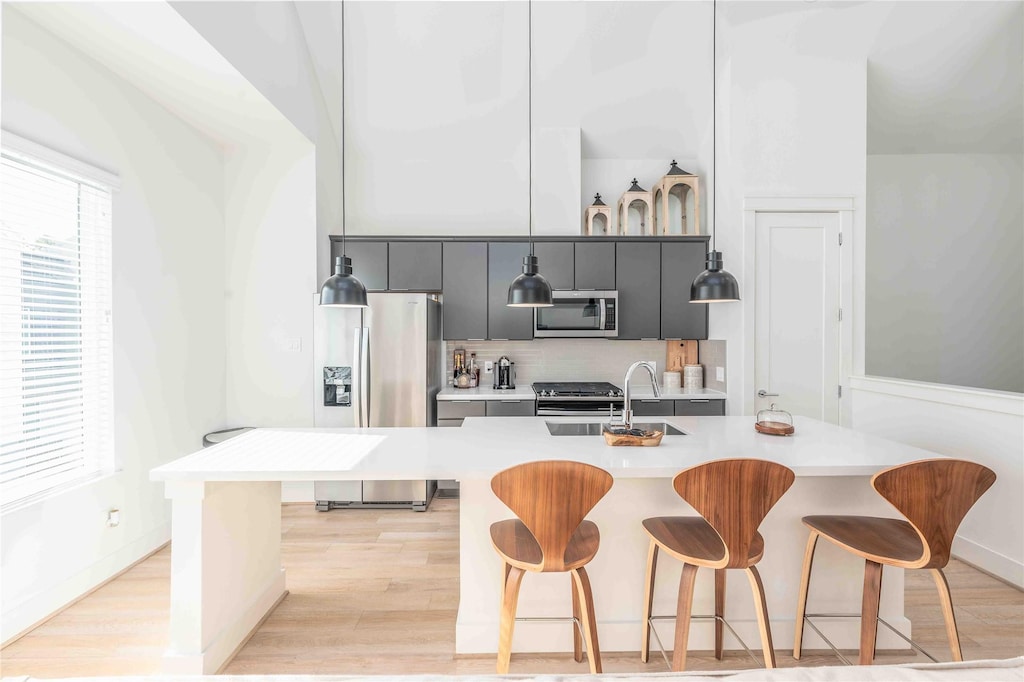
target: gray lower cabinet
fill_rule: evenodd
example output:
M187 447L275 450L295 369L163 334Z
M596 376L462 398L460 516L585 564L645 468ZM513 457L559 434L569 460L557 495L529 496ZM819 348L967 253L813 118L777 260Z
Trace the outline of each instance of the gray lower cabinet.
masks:
M637 417L662 416L671 416L675 415L673 401L656 399L634 399L630 401L634 419Z
M488 334L486 338L504 340L533 340L533 308L511 308L506 305L509 286L514 278L522 273L522 259L529 254L529 244L524 242L491 242L488 247Z
M548 280L553 290L571 290L575 287L574 242L539 242L534 244L534 252L539 261L540 273Z
M488 400L486 403L486 416L491 417L514 416L534 416L536 411L535 406L536 404L534 400Z
M688 400L674 400L675 416L725 416L725 401L720 399L690 399Z
M708 304L694 304L689 302L690 289L693 279L705 268L706 246L705 242L690 242L674 243L666 242L661 244L661 337L667 339L684 339L699 340L708 338Z
M443 272L442 280L443 302L443 338L457 340L480 340L488 338L488 281L487 262L488 244L484 242L445 242L443 246Z
M474 416L485 416L485 408L484 401L464 400L437 400L437 427L456 427L461 426L464 418Z
M388 289L394 291L411 291L434 292L442 290L442 246L440 241L391 241L389 245L388 264Z
M345 253L352 261L353 275L360 280L367 290L376 291L386 291L388 287L388 241L375 241L351 240L346 243ZM332 274L334 257L342 255L342 242L332 242Z
M616 288L616 243L609 241L597 241L593 242L575 242L575 289L588 290L611 290Z
M661 288L661 243L619 242L616 246L615 274L620 306L618 316L619 333L617 339L659 339L661 335L661 300L655 293Z
M438 427L460 427L466 417L486 416L491 417L518 416L535 416L536 406L535 400L437 400Z

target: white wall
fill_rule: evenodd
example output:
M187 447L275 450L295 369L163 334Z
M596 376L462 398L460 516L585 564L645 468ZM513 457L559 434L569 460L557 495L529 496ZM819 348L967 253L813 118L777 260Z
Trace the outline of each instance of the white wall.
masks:
M0 641L9 638L168 539L169 510L161 486L148 482L149 469L197 449L203 434L225 423L224 231L223 160L217 147L132 87L56 39L7 5L3 9L2 125L13 132L119 174L123 185L113 202L113 293L116 474L0 517L0 571L3 575ZM105 528L107 509L121 509L121 526Z
M225 254L226 302L227 421L234 426L311 426L313 405L312 314L310 295L316 291L316 228L315 163L313 146L296 135L290 139L272 140L266 145L253 145L233 151L226 160L225 199L226 250Z
M872 375L1024 393L1024 270L1021 266L1024 249L1024 158L1019 154L868 155L867 254L870 276L866 283L865 373Z
M918 382L871 377L853 380L853 428L914 445L938 453L982 463L997 473L997 481L965 518L953 547L954 554L1024 589L1024 535L1019 524L1024 516L1024 466L1024 396Z

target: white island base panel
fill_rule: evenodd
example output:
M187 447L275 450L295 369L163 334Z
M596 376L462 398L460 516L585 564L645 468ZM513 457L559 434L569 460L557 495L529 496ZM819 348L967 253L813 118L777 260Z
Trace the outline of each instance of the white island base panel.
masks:
M595 558L586 568L592 585L601 651L640 651L644 582L649 539L640 522L649 516L696 515L674 492L670 479L617 479L609 493L588 516L601 530L601 546ZM800 517L814 514L851 514L892 516L894 511L871 488L867 477L799 477L759 528L765 540L765 555L757 566L764 584L775 650L792 649L795 615L801 568L808 532ZM456 628L456 654L489 654L497 652L502 564L490 541L489 524L514 516L492 493L488 479L460 480L460 604ZM818 541L807 611L819 613L860 613L864 562L824 540ZM526 573L521 587L517 617L568 617L572 615L570 575ZM728 570L725 617L760 658L760 640L749 581L743 571ZM573 647L571 622L523 621L514 624L513 652L571 652ZM910 637L910 621L904 617L903 570L885 568L879 616ZM654 608L654 616L674 616L682 563L663 553L659 556ZM815 623L841 650L859 648L859 619L817 619ZM714 570L703 569L698 573L693 611L695 615L714 613ZM713 621L695 620L689 634L689 650L714 650ZM878 634L878 649L904 649L906 643L881 625ZM675 629L673 620L659 620L654 627L667 649L671 649ZM808 650L828 648L811 628L805 628L804 645ZM743 649L726 629L725 649ZM652 636L652 656L658 659L657 642ZM636 456L642 458L646 449L636 448Z
M281 565L281 482L189 482L173 481L166 484L166 496L172 500L172 525L170 645L164 656L163 671L168 674L214 674L230 660L261 622L286 595L285 572Z

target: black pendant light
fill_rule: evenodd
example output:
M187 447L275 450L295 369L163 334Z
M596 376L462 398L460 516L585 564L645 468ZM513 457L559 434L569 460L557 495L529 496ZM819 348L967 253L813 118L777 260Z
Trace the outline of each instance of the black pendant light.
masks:
M353 275L351 259L346 256L346 219L347 203L345 199L345 87L344 66L344 29L345 13L344 2L342 2L341 10L342 58L341 125L341 146L342 150L341 167L342 225L342 255L335 258L334 273L323 284L320 290L320 306L356 308L368 307L366 287Z
M690 302L695 303L735 302L740 300L738 283L734 276L722 268L723 260L721 252L715 251L717 224L717 182L715 182L713 192L714 204L713 219L712 250L708 252L706 259L706 269L696 277L691 285ZM713 166L713 171L717 179L716 122L717 116L717 51L716 47L717 31L717 0L713 4Z
M523 307L532 308L553 306L551 284L538 272L538 260L534 253L532 234L533 217L532 212L532 51L532 0L528 5L528 46L529 63L528 76L529 174L529 220L530 254L523 259L523 271L512 282L508 290L507 307Z

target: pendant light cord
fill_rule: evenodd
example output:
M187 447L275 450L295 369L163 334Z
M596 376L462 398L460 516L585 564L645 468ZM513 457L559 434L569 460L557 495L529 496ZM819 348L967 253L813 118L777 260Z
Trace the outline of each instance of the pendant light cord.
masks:
M343 231L342 238L342 255L346 257L346 237L347 233L346 216L347 208L345 178L345 159L347 152L345 137L346 118L345 113L345 91L346 87L345 62L346 43L345 36L345 1L341 0L341 24L342 52L341 59L342 75L341 102L341 123L340 127L341 147L341 171L342 227Z
M713 0L713 38L712 42L713 56L713 72L712 76L713 94L712 100L713 108L712 124L713 166L713 181L712 214L713 218L712 251L716 250L717 218L717 139L716 130L717 106L717 0Z
M530 255L534 256L534 244L532 238L533 215L532 212L532 0L528 0L528 196L528 214L529 224L528 224L530 243Z

